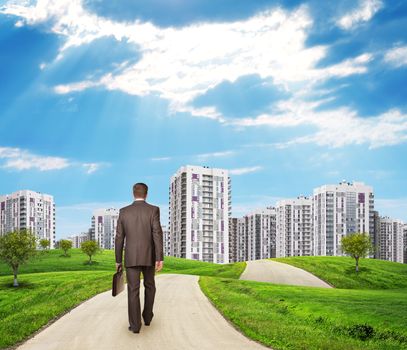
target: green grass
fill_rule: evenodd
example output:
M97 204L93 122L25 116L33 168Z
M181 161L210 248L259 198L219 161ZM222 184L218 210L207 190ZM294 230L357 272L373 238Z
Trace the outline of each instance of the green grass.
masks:
M354 289L386 289L407 288L407 264L403 264L375 259L360 259L360 272L356 274L355 267L355 260L349 257L289 257L287 258L279 258L269 259L292 265L303 269L313 274L337 288Z
M25 339L55 317L71 309L82 302L99 293L111 289L112 275L110 271L70 271L68 272L56 272L25 274L21 275L19 279L20 287L16 288L12 286L12 280L8 276L0 278L0 348L5 348Z
M93 265L88 265L88 257L79 249L73 249L69 251L69 257L62 257L62 250L51 250L40 255L27 264L20 267L19 273L23 274L28 273L46 272L67 271L111 271L113 274L115 270L115 256L113 250L104 250L93 257ZM222 265L187 259L165 256L164 259L164 267L160 273L177 273L202 275L228 277L229 278L238 278L245 268L245 263L243 262ZM5 275L11 275L11 269L3 263L0 263L0 276Z
M199 280L201 288L222 314L238 327L245 335L275 349L294 349L303 350L324 349L335 350L368 349L386 350L407 349L407 290L353 290L287 286L258 282L202 276ZM369 335L368 329L373 329L373 335L366 340L360 339Z
M88 258L78 249L71 249L68 257L62 257L62 250L51 250L40 255L19 269L18 280L21 286L16 288L12 286L13 278L11 269L5 263L0 263L0 350L25 340L40 328L81 303L97 294L111 289L112 276L115 271L115 258L113 250L104 250L92 258L94 261L92 265L87 264ZM238 278L245 268L245 262L223 265L165 256L164 261L164 268L160 273L175 273Z

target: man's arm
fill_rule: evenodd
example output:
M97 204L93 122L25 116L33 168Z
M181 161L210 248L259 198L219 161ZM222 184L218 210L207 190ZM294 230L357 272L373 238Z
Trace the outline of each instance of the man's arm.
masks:
M163 247L163 233L162 228L160 222L160 211L159 207L156 207L153 218L152 229L153 238L155 249L156 262L157 261L162 261L164 260Z
M122 221L122 216L121 211L119 211L119 215L117 223L115 239L115 257L117 265L122 263L122 255L124 243L125 233Z

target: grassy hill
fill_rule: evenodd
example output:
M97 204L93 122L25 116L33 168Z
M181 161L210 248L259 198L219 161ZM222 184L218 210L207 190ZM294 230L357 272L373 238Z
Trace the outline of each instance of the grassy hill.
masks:
M12 286L13 278L11 269L6 265L0 262L0 350L24 341L43 326L56 319L76 306L97 294L111 289L112 276L115 271L115 265L114 250L105 250L96 255L92 265L87 264L88 258L78 249L71 249L68 257L62 257L62 250L52 250L41 255L21 267L18 279L20 284L18 288ZM164 269L160 273L176 273L212 276L220 276L234 279L238 278L245 268L245 262L222 265L172 257L164 257Z
M202 276L199 281L202 290L225 317L235 324L245 335L277 350L301 349L306 350L328 349L333 350L367 349L386 350L407 349L407 265L371 259L362 259L359 275L354 272L354 262L351 258L341 257L294 257L273 259L305 269L336 287L331 289L324 288L289 286L260 282Z
M375 259L360 259L360 273L355 273L355 260L349 257L313 257L293 257L269 259L295 266L303 269L313 274L337 288L356 289L386 289L407 288L407 264L403 264Z
M364 290L289 286L260 282L202 276L199 281L202 290L222 314L248 337L258 341L277 350L319 350L323 349L336 350L392 350L407 349L407 289L383 290Z
M115 258L113 250L104 250L94 256L92 265L88 265L88 257L79 249L71 249L69 252L69 257L64 257L61 250L55 249L39 255L27 264L20 267L19 273L24 274L28 273L72 271L111 271L113 274L115 270ZM232 278L238 278L245 268L245 262L226 264L222 265L188 259L164 256L164 269L159 273L179 273L200 275L217 276ZM3 263L0 263L0 276L11 275L11 269Z

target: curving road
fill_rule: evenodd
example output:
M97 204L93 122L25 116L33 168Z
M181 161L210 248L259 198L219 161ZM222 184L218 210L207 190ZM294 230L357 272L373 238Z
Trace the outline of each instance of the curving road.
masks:
M328 288L332 288L331 286L314 275L306 271L296 267L286 264L266 259L261 259L259 260L247 261L247 266L243 273L241 274L240 279L245 280L250 280L264 282L269 282L279 284L283 284L303 286L321 287Z
M142 325L140 333L136 334L128 331L127 300L127 284L124 291L116 297L111 297L111 290L97 295L81 304L43 330L18 348L22 350L121 350L137 349L166 350L188 350L192 349L207 350L262 350L269 348L247 338L234 328L213 306L200 289L198 282L199 276L176 274L158 274L156 278L156 297L154 307L154 317L150 326ZM141 307L144 302L144 288L141 282L140 293Z

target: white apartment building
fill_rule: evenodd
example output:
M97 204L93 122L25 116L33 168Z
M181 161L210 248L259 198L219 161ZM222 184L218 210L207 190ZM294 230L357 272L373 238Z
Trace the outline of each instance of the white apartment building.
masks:
M389 218L391 217L380 217L379 249L379 259L402 263L404 262L404 223L400 220Z
M313 190L312 205L314 251L313 255L332 256L343 255L341 248L341 240L343 236L353 232L362 232L369 233L373 241L374 235L374 197L372 187L366 185L362 182L355 182L351 183L343 181L335 185L324 185Z
M308 197L300 196L294 199L285 199L277 202L276 207L276 257L301 256L308 256L313 254L313 243L312 220L312 200Z
M238 218L229 218L229 262L236 262L238 261L237 257L238 245Z
M89 233L87 232L83 232L80 234L76 235L72 235L66 238L72 241L72 247L75 248L79 248L81 247L81 243L89 240Z
M53 196L29 190L20 190L13 193L4 195L0 195L0 236L12 231L19 229L29 229L40 239L46 239L50 240L50 248L55 248L55 205Z
M170 238L169 231L166 225L162 225L163 235L164 254L164 256L168 256L170 255L170 251L171 243Z
M115 237L118 217L119 215L119 210L114 208L108 208L106 209L98 209L94 211L91 221L91 239L97 241L100 247L106 249L114 249L115 245Z
M180 168L170 179L169 194L169 234L171 238L170 252L172 256L216 263L229 263L229 218L231 214L231 183L228 170L201 166L187 165Z
M407 263L407 223L405 223L403 227L403 235L404 239L403 243L404 257L403 259L404 263Z

